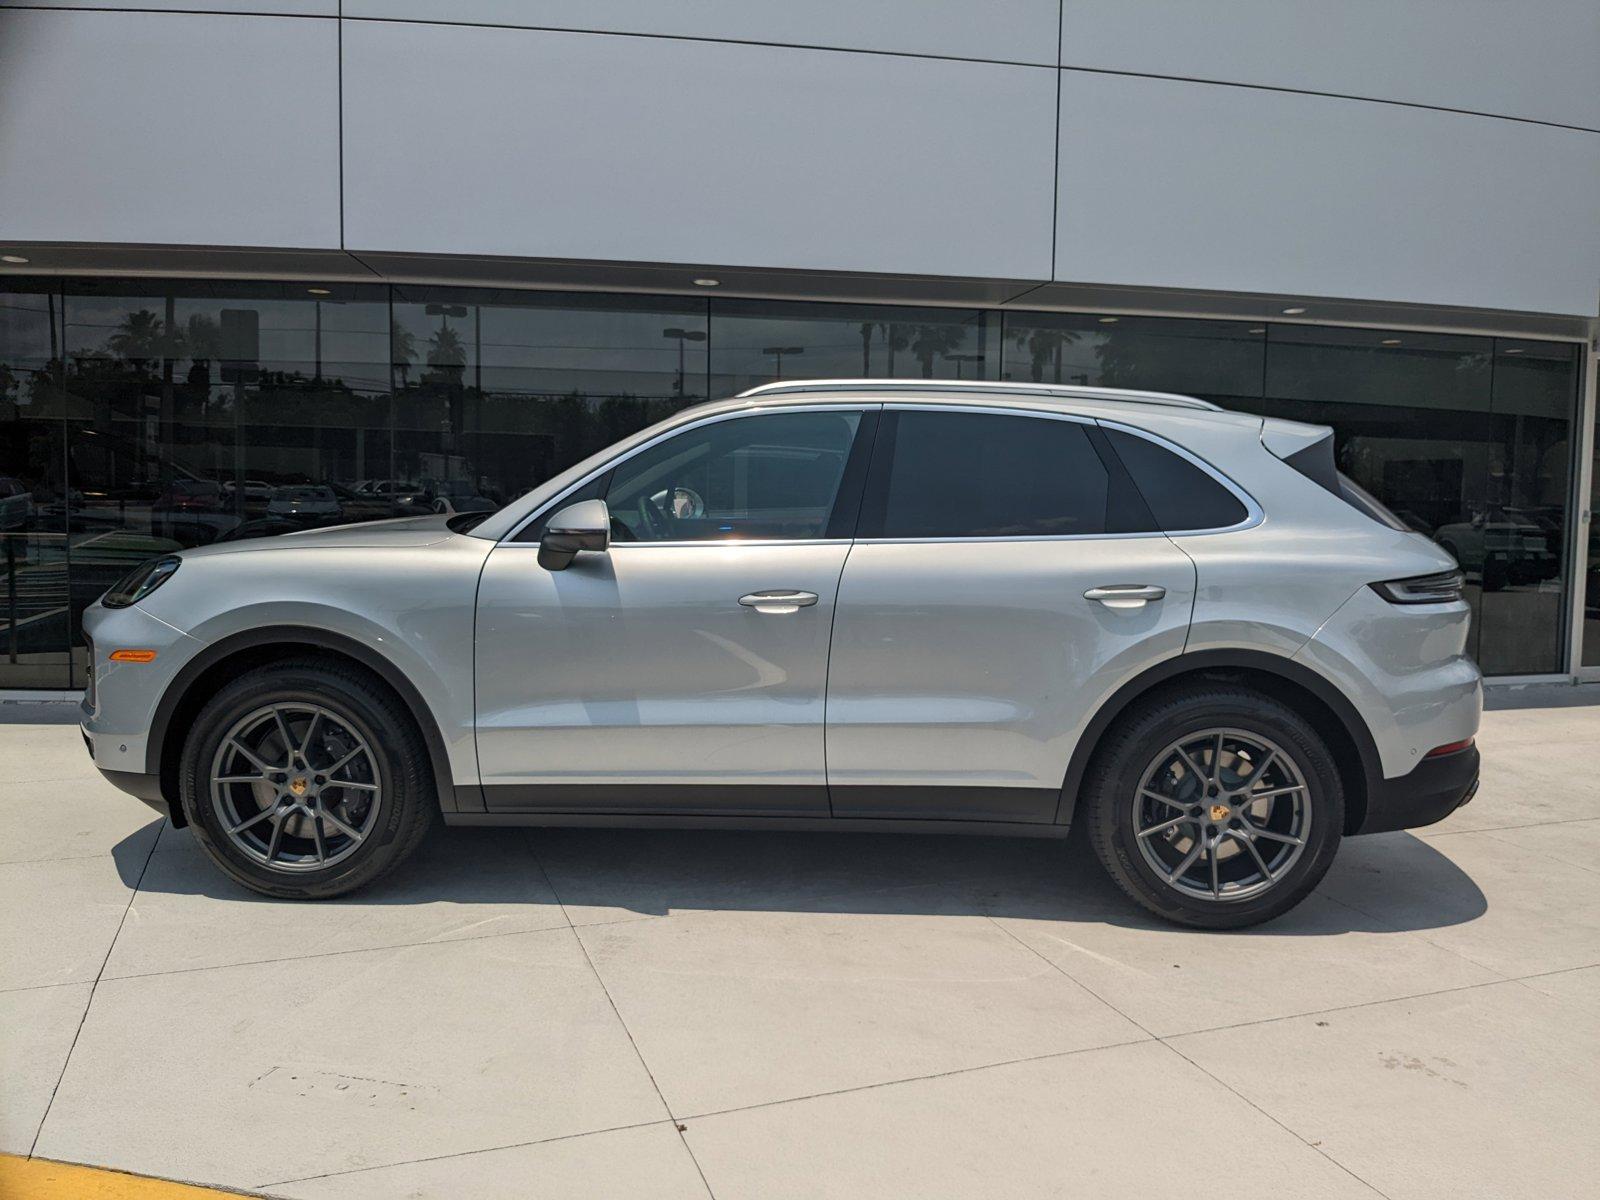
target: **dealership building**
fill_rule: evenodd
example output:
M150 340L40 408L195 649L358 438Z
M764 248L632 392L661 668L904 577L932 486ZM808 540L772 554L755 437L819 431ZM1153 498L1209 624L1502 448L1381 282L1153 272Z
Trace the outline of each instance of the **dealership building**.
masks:
M1593 0L968 0L224 0L0 4L0 694L83 686L82 609L138 560L177 548L352 520L497 507L607 443L683 406L777 379L849 376L1032 381L1166 390L1335 428L1340 467L1462 562L1474 611L1470 648L1489 676L1600 679L1600 550L1595 422L1600 303L1600 6Z

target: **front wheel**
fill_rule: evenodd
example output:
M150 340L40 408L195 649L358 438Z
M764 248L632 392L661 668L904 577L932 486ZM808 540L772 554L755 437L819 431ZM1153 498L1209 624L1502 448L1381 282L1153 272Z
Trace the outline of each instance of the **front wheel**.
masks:
M1331 864L1343 831L1344 799L1339 773L1325 742L1304 718L1272 697L1233 685L1209 685L1170 691L1123 717L1097 752L1084 795L1087 830L1098 857L1121 888L1146 908L1173 922L1204 928L1239 928L1269 920L1295 906L1316 887Z
M180 771L182 804L196 838L214 863L243 886L274 897L308 899L339 896L372 882L409 856L435 821L438 810L426 750L408 714L388 689L364 672L322 659L278 663L250 672L224 687L203 707L186 741Z

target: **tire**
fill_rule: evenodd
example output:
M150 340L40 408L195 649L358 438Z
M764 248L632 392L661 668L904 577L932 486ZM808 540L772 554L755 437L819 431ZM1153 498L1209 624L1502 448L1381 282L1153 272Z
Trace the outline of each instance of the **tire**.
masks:
M189 824L204 851L221 870L242 885L264 895L288 899L324 899L346 894L373 882L408 858L440 817L428 754L410 713L386 686L360 669L326 659L308 658L272 664L252 671L223 687L201 710L186 739L180 765L180 796Z
M1098 748L1086 778L1083 819L1096 856L1123 891L1154 914L1176 923L1206 929L1242 928L1267 921L1293 908L1317 886L1331 865L1343 832L1345 800L1338 769L1325 742L1301 715L1267 695L1235 685L1205 684L1172 689L1141 703L1117 722Z

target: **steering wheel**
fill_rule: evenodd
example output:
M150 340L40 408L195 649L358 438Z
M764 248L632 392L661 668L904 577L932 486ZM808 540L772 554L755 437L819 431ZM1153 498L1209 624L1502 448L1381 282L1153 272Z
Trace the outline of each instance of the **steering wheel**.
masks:
M654 495L641 494L637 504L638 511L642 522L655 540L666 540L670 537L671 529L663 502L669 493L663 491Z
M658 492L652 495L641 495L638 504L641 519L658 540L667 540L673 535L672 519L704 517L705 507L702 497L691 488L679 485Z

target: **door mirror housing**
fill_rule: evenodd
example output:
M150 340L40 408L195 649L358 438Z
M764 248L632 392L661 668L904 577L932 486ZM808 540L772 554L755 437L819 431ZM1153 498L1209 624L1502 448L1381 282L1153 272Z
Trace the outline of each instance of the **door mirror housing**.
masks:
M606 501L599 499L590 499L566 506L551 517L541 538L538 559L540 565L550 571L566 570L581 551L604 552L608 549L610 537L610 515Z

